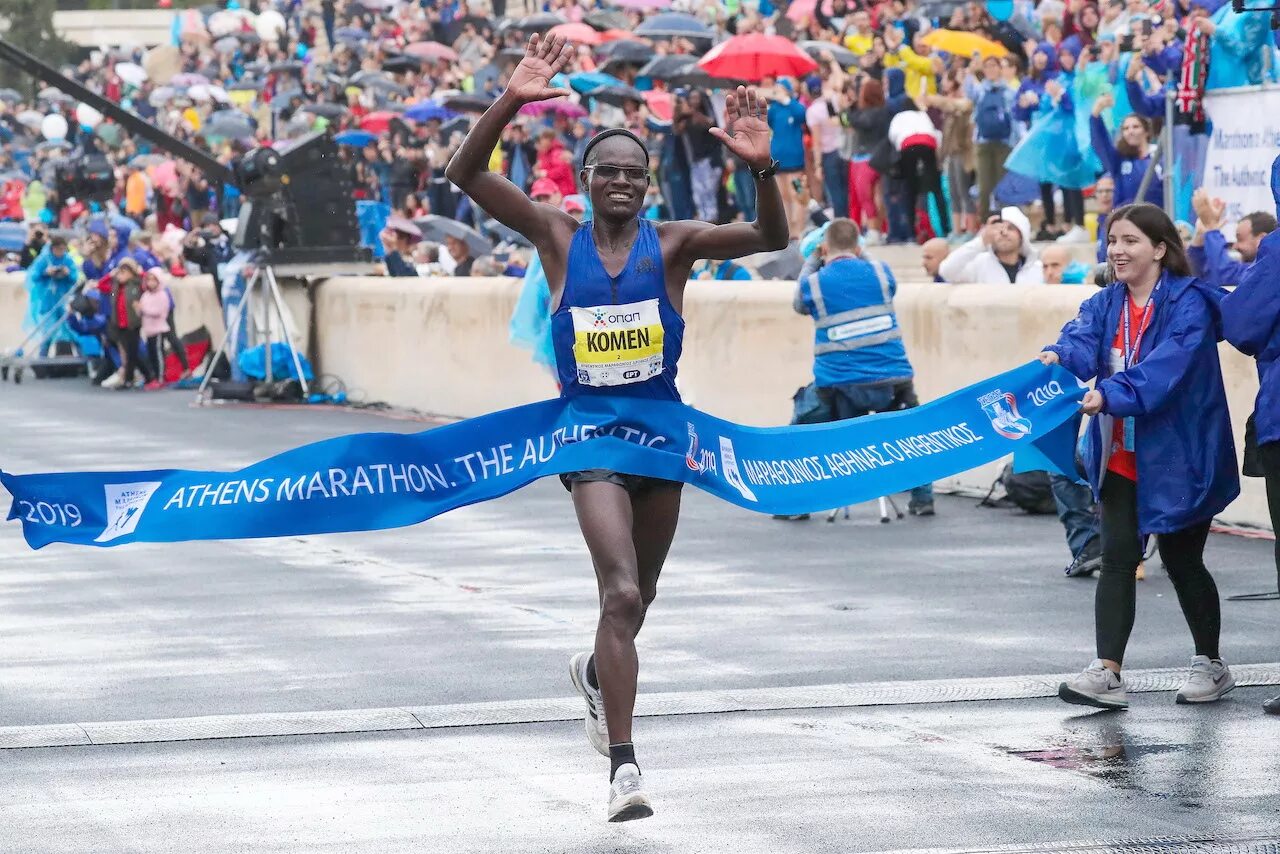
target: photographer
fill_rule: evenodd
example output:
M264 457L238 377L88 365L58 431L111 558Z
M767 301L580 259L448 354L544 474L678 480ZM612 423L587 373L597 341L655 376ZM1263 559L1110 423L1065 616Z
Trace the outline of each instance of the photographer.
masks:
M186 260L197 265L202 272L212 276L219 305L221 308L223 300L222 291L223 285L219 269L224 264L231 259L235 252L230 240L223 230L216 216L210 212L203 215L201 229L190 232L183 242L183 253Z
M28 239L21 251L19 258L19 264L22 269L29 269L44 250L48 237L47 229L42 223L33 223L30 228Z
M893 303L897 282L884 262L863 258L858 227L850 218L832 219L821 242L803 267L793 305L798 313L811 316L815 322L814 376L819 395L835 421L874 413L904 410L920 405L913 384L914 371L907 357ZM913 488L908 508L912 515L930 516L935 513L931 483Z
M29 297L26 329L35 329L41 318L53 310L79 279L80 271L68 250L67 240L61 237L53 237L27 270L27 285ZM51 343L56 340L70 340L71 336L60 323L46 332L40 346L40 356L46 356Z

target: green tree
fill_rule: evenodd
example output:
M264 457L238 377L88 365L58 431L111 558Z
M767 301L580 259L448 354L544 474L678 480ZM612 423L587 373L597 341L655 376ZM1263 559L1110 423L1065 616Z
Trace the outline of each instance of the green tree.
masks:
M0 0L0 29L4 29L3 38L46 63L56 67L72 55L72 45L60 37L54 27L53 18L55 6L50 0ZM28 92L36 82L28 75L6 64L0 63L0 83Z

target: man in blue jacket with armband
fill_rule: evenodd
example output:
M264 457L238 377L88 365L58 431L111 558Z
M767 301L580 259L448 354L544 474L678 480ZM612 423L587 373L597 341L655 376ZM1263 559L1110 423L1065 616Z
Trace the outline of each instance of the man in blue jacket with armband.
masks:
M1242 270L1236 290L1222 300L1221 307L1224 335L1229 342L1242 352L1256 358L1260 384L1250 428L1246 430L1246 467L1255 458L1264 476L1269 511L1274 531L1280 531L1280 231L1275 230L1273 217L1271 232L1261 240L1254 262ZM1271 185L1277 208L1280 212L1280 156L1272 165ZM1280 695L1264 703L1264 709L1271 714L1280 714ZM1276 545L1277 574L1280 581L1280 539Z
M1226 239L1221 231L1226 205L1221 199L1211 198L1203 188L1198 188L1193 195L1192 202L1197 218L1195 235L1188 247L1188 258L1198 274L1205 280L1218 287L1240 285L1248 269L1255 263L1263 237L1277 230L1277 218L1271 213L1259 210L1240 219L1236 227L1235 248L1240 257L1239 262L1229 256Z
M896 292L896 281L885 263L862 257L857 224L847 218L836 218L828 225L822 242L808 259L801 273L793 307L798 313L811 316L816 324L814 374L819 394L836 421L877 412L898 411L920 405L913 386L914 373L906 353L892 300ZM913 489L908 508L912 515L929 516L935 513L931 483Z

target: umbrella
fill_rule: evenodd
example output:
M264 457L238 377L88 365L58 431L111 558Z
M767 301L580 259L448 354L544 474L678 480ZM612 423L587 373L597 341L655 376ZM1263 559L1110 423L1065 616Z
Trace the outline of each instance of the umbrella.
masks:
M408 45L403 49L406 54L430 61L444 60L452 62L458 59L457 53L450 47L441 43L433 42L418 42ZM520 57L524 56L524 49L520 47Z
M158 165L164 162L168 159L163 155L151 153L136 155L128 161L128 165L140 168L147 168Z
M336 119L346 115L349 112L347 107L340 104L325 102L319 103L308 103L302 109L306 112L314 115L332 119Z
M606 86L598 88L587 93L588 97L593 98L604 103L618 107L622 107L625 101L644 103L644 94L633 87L625 85L620 86Z
M244 91L249 90L261 92L265 87L264 81L249 79L246 78L235 82L227 87L230 91Z
M527 33L547 31L554 27L565 23L563 17L550 13L540 13L521 18L514 28Z
M586 15L584 19L585 23L601 31L612 29L629 29L632 25L630 20L625 13L615 10L607 10L603 11L596 11Z
M800 47L814 59L818 59L823 52L829 52L838 65L848 67L858 65L858 56L843 46L830 42L814 40L806 40L798 43Z
M248 115L232 110L225 110L213 114L201 127L200 135L206 138L214 137L233 138L237 139L250 137L254 136L254 124Z
M454 117L455 113L432 101L423 101L409 107L404 113L404 118L417 122L424 122L432 120L443 121Z
M24 224L19 222L2 222L0 226L0 251L15 252L22 250L26 244L28 227Z
M192 101L200 103L215 102L224 103L229 100L228 92L220 86L215 84L204 85L200 84L188 89L186 94Z
M788 6L784 16L793 22L800 23L813 16L817 5L816 0L794 0ZM831 13L830 4L825 4L827 13Z
M588 112L584 107L564 97L526 104L520 108L519 114L536 116L551 113L569 118L580 118L588 116Z
M798 243L793 243L786 248L770 253L763 253L759 255L760 261L756 268L760 278L766 280L794 281L798 276L803 266L804 259L798 247Z
M211 83L210 79L202 74L192 73L182 73L172 77L169 83L176 87L189 87L199 85L207 85Z
M161 86L152 91L148 97L148 101L152 107L162 107L175 97L177 93L173 87L167 86Z
M621 8L627 9L644 10L664 9L671 7L671 0L610 0L609 4Z
M654 49L640 41L620 40L612 42L599 52L608 57L608 64L631 64L642 65L654 57Z
M117 148L121 143L123 130L119 125L111 124L101 124L95 128L94 135L105 143L110 148Z
M7 89L0 89L0 101L11 103L17 103L23 101L25 96L13 89L5 88Z
M270 106L273 111L278 112L282 111L290 106L293 99L305 97L301 89L295 88L278 93L271 99Z
M685 72L676 74L666 80L669 87L682 87L704 89L731 89L746 81L739 79L714 77L698 67L696 63Z
M1001 57L1009 55L1009 51L1001 44L970 32L944 29L930 31L921 40L937 50L957 56L969 57L976 53L984 57Z
M273 9L267 9L259 14L253 23L254 29L253 35L260 40L276 40L287 28L287 22L281 13Z
M567 76L570 88L579 93L585 93L606 86L626 86L625 82L611 75L601 72L576 72Z
M661 121L667 122L672 121L674 109L674 99L671 93L654 90L649 90L642 93L645 103L654 117Z
M236 33L233 37L245 45L258 44L262 42L261 37L256 32L243 31L245 32Z
M359 125L361 129L376 134L385 133L388 129L392 120L399 118L398 114L390 111L380 111L369 113L360 120Z
M335 39L340 42L349 43L362 43L370 38L369 33L362 29L353 27L342 27L335 30Z
M304 63L294 60L273 63L266 68L267 73L301 73L305 67Z
M715 40L716 34L715 30L692 15L675 12L668 12L654 15L648 18L637 27L634 32L636 36L651 38L681 38Z
M333 140L340 145L362 148L378 139L375 134L365 130L347 130L335 135Z
M546 36L563 38L567 41L575 43L591 45L598 45L603 43L603 38L600 32L586 24L580 23L564 23L552 27L546 31Z
M73 100L72 98L61 91L53 87L47 87L40 90L37 94L37 98L41 100L57 102L65 102Z
M713 47L697 64L710 75L756 81L765 76L800 77L817 70L817 63L800 49L794 42L784 37L753 33L734 37Z
M423 239L441 242L447 237L453 237L464 241L473 255L477 257L490 253L493 245L490 240L474 229L458 221L439 215L428 215L413 222L420 228Z
M116 76L131 86L140 86L147 81L147 70L135 62L117 62L115 66Z
M70 149L72 144L63 139L57 139L55 140L48 140L41 142L35 146L34 151L41 152L56 149Z
M511 244L528 247L532 247L532 243L523 235L493 219L487 219L484 226L485 231L491 234L501 242Z
M447 28L447 41L451 43L455 41L467 24L472 24L480 34L487 29L493 31L495 24L491 18L472 14L457 18L450 22Z
M150 174L153 185L158 189L176 188L178 184L177 165L174 160L165 160L154 167Z
M685 55L664 55L655 57L651 60L638 71L638 76L658 80L668 80L680 74L688 72L696 67L696 57Z
M457 95L444 100L443 106L455 112L476 112L481 113L487 110L493 103L493 99L480 95Z
M392 93L400 95L408 95L410 90L385 77L370 77L361 82L357 85L365 89L369 89L388 94Z
M420 70L422 61L417 57L407 55L391 56L383 62L381 67L385 71L398 74Z
M18 122L30 128L39 128L45 117L43 113L33 110L26 110L18 113L15 117Z
M413 222L403 217L392 215L386 221L385 228L408 235L415 242L421 241L423 238L422 230Z
M245 29L246 21L251 21L254 16L241 10L229 9L217 12L210 16L206 22L206 28L211 36L215 38L226 36Z
M181 70L182 58L178 48L171 45L162 45L148 50L142 61L145 77L158 84L166 84ZM120 65L116 65L118 73Z

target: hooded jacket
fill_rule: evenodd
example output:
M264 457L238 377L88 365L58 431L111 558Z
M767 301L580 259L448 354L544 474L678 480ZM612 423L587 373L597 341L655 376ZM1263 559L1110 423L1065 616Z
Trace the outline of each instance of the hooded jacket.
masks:
M1259 445L1280 440L1280 344L1280 293L1274 285L1280 266L1280 231L1270 233L1261 241L1257 258L1243 273L1235 290L1222 301L1223 330L1227 340L1243 353L1256 358L1260 387L1255 403L1255 425Z
M992 249L985 244L980 234L951 252L940 265L939 272L944 281L953 284L995 284L1008 282L1008 274ZM1014 207L1007 207L1000 213L1003 219L1015 225L1022 235L1021 253L1026 260L1016 275L1014 284L1028 285L1044 284L1043 268L1031 243L1030 223L1022 212Z
M1048 60L1045 69L1038 71L1032 71L1025 75L1015 96L1013 114L1017 120L1028 123L1043 112L1048 112L1051 107L1049 98L1045 90L1045 83L1059 76L1056 49L1049 42L1041 42L1035 50L1035 54L1045 54ZM1026 107L1022 106L1021 101L1025 93L1034 93L1039 99L1037 103Z
M1044 349L1056 353L1062 365L1083 382L1097 378L1095 386L1105 399L1100 416L1089 419L1082 452L1086 475L1097 497L1110 455L1113 418L1134 417L1139 532L1143 535L1172 533L1213 518L1240 493L1234 442L1216 345L1222 336L1221 292L1197 278L1163 274L1153 294L1154 311L1135 363L1128 370L1111 373L1111 350L1126 301L1127 288L1119 282L1102 289L1083 304L1077 317L1064 326L1057 343Z

